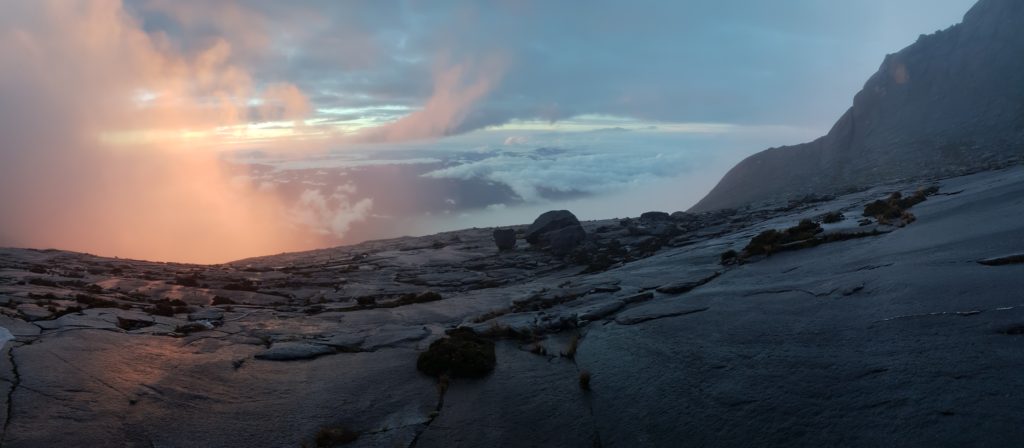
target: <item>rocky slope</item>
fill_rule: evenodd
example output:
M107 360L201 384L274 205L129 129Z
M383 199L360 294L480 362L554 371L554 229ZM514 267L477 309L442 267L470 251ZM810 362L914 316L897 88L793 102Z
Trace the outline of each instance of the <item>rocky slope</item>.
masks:
M822 194L909 177L960 173L989 168L1020 158L1024 153L1024 26L1024 3L1016 0L980 0L965 16L962 23L931 35L922 35L916 43L885 58L879 70L855 97L852 106L839 120L827 135L812 142L794 146L769 149L749 157L734 167L706 197L693 207L692 212L740 206L754 202L811 194Z
M1024 166L935 181L940 191L911 209L917 220L907 225L859 216L865 205L894 191L911 192L926 183L898 182L854 193L737 212L648 214L639 219L583 222L584 242L564 257L525 244L526 226L516 228L517 247L499 252L488 229L475 229L205 266L135 261L48 250L0 249L0 415L3 447L67 446L313 446L344 442L346 446L751 446L1013 445L1024 438L1024 296ZM457 327L493 344L495 365L481 378L432 377L417 370L419 354ZM721 264L723 251L741 250L763 230L788 228L803 219L827 221L815 238L834 242Z

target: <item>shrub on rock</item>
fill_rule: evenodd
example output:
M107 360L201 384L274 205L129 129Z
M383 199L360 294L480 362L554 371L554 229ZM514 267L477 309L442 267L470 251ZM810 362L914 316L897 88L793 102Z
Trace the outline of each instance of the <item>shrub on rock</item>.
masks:
M808 240L812 238L817 234L823 231L821 226L815 222L804 219L797 226L791 227L782 231L771 229L763 232L754 237L744 249L744 254L748 256L751 255L770 254L776 251L780 247L791 243Z
M821 221L826 224L838 223L844 219L844 214L838 211L833 211L823 215Z
M448 336L433 342L425 352L420 353L417 363L417 369L426 374L437 377L444 375L448 375L452 377L481 377L486 375L494 369L496 360L493 342L480 337L468 329L457 329Z

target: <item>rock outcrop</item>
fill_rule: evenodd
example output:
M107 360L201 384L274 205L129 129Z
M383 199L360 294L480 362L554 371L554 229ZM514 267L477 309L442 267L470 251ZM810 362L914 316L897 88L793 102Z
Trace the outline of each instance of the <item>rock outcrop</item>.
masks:
M576 216L566 210L558 210L544 213L537 218L531 226L527 229L525 237L529 244L547 250L557 255L563 255L568 253L586 239L586 233Z
M996 166L1024 156L1024 25L1024 2L1016 0L981 0L965 15L963 22L940 32L921 36L916 43L894 54L886 56L880 68L855 97L851 108L842 116L827 135L807 144L768 149L747 158L729 171L717 186L691 210L705 211L765 201L778 201L807 194L833 192L906 178L953 175Z

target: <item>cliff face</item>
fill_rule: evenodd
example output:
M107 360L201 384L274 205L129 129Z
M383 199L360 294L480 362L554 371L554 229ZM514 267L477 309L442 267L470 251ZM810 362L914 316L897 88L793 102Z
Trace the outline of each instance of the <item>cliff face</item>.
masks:
M1024 154L1024 4L1018 0L980 0L965 16L962 23L931 35L922 35L915 44L885 58L880 68L854 98L853 105L838 121L826 136L805 144L769 149L749 157L730 170L714 189L691 210L698 211L718 209L812 193L829 193L852 186L863 186L903 178L948 174L985 166Z

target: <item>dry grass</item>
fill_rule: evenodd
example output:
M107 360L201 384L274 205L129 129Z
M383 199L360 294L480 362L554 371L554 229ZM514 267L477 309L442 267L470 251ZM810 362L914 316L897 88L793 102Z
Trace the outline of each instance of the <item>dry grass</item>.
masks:
M592 375L589 371L584 370L579 373L579 385L582 390L587 391L591 390L590 384Z
M570 338L569 343L564 354L564 356L570 359L574 359L580 342L580 337L579 333L574 333Z

